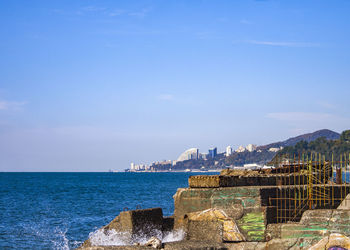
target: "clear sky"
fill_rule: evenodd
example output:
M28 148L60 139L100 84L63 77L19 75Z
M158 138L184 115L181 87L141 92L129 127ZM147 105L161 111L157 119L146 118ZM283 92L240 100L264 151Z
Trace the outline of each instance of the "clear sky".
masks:
M147 163L158 160L175 159L185 150L197 146L202 153L214 145L222 152L227 145L235 147L252 143L260 145L282 140L304 133L326 128L339 132L350 128L350 1L304 1L293 1L169 0L119 1L95 0L25 1L0 1L0 171L102 171L128 168L130 162Z

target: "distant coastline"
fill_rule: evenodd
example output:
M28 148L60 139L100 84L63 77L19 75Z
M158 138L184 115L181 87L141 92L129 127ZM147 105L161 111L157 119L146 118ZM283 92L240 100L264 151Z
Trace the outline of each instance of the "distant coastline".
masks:
M231 146L227 146L225 152L218 152L217 147L209 148L207 153L200 153L198 148L190 148L185 151L175 160L166 160L153 162L150 164L136 164L132 162L129 169L125 169L125 172L204 172L220 172L220 170L227 168L238 168L251 169L262 168L266 165L278 154L287 150L289 150L296 145L308 143L313 141L328 143L327 141L332 141L340 138L340 134L336 132L327 129L323 129L314 132L293 137L286 140L268 144L269 145L258 146L253 144L249 144L245 147L241 146L234 150ZM321 140L322 137L324 141Z
M130 169L127 169L123 171L111 170L109 170L109 172L118 173L122 172L135 173L193 173L219 173L219 172L224 169L217 169L203 170L195 169L177 170L146 170L130 171Z

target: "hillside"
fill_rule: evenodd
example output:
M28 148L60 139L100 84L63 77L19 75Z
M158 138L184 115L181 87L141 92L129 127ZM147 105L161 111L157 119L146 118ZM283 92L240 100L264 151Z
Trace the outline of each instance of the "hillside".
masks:
M262 146L257 147L257 150L252 152L247 152L247 151L240 153L235 152L224 160L227 165L233 165L237 166L246 164L251 163L265 164L274 158L277 153L268 151L271 148L277 148L281 147L285 148L281 152L286 153L288 148L288 153L294 150L290 149L299 143L307 143L313 142L322 138L323 143L327 142L331 142L340 138L340 134L333 131L326 129L322 129L324 130L319 130L312 133L305 134L295 137L290 138L284 141L277 142Z
M340 134L331 130L326 129L322 129L314 132L301 135L296 137L290 138L284 141L273 143L266 145L257 147L259 148L257 149L265 150L263 149L275 148L293 146L297 144L298 142L303 141L310 142L315 140L321 137L325 137L328 140L335 140L340 138Z
M296 156L304 154L309 155L313 153L319 153L325 156L329 160L333 158L339 161L341 154L343 158L345 154L349 154L350 150L350 130L347 130L342 133L338 139L334 140L328 140L324 137L320 137L313 141L303 141L305 140L299 142L293 146L287 146L282 150L278 152L277 156L288 155L296 155ZM348 157L348 155L345 156Z

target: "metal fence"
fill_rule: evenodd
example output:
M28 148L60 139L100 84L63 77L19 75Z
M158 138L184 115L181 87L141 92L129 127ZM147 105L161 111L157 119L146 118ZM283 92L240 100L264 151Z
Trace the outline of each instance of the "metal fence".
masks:
M299 221L304 211L310 209L332 209L338 207L350 191L350 183L349 179L350 173L350 154L341 154L336 161L333 156L328 160L324 155L313 153L315 154L301 155L292 157L288 156L278 157L272 162L275 166L271 173L275 175L277 185L275 197L271 197L269 201L271 207L275 207L276 211L276 223L283 223L289 221Z

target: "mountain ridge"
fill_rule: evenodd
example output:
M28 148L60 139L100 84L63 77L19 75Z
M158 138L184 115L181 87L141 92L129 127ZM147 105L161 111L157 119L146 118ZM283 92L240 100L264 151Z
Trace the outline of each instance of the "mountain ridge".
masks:
M310 133L303 134L295 137L292 137L284 141L277 142L268 144L267 145L259 146L255 150L251 152L247 151L241 152L234 152L229 156L225 158L225 165L240 166L251 163L255 163L263 165L272 160L275 156L277 154L281 151L285 151L284 149L278 150L281 147L286 148L293 147L300 142L305 141L308 143L316 140L320 138L325 138L326 141L331 141L338 140L342 136L338 133L328 129L321 129L323 130L318 130L314 132ZM268 150L272 148L276 148L276 151Z
M327 129L322 129L314 132L308 133L293 137L289 138L286 140L278 142L272 143L266 145L258 146L257 150L258 149L262 150L271 148L275 148L291 146L297 145L296 144L301 141L305 141L308 142L316 140L317 138L324 137L328 140L335 140L340 138L340 134L331 130Z

